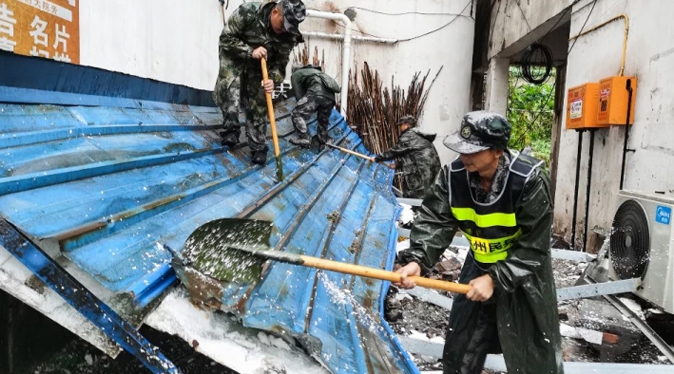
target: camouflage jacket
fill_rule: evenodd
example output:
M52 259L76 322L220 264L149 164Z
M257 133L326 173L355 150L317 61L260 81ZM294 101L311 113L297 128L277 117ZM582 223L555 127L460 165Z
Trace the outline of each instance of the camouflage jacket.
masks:
M252 58L252 51L259 46L265 47L268 53L267 62L269 77L277 86L285 79L285 70L288 63L290 54L295 46L303 41L302 36L289 33L276 34L271 27L270 20L270 13L277 4L273 2L267 4L257 3L245 3L238 7L229 18L226 26L220 36L219 42L220 76L236 77L245 72L249 75L261 77L261 70L260 61Z
M405 197L414 198L423 198L426 191L433 183L441 165L437 152L432 142L436 136L435 134L426 134L419 132L414 129L409 129L402 133L396 145L380 155L379 158L383 160L389 160L396 159L397 163L397 168L402 170L405 186L404 190Z
M335 93L340 92L340 87L334 79L320 70L320 67L317 68L310 65L297 69L292 75L291 80L291 84L295 94L296 99L298 100L308 94L325 97L334 100L335 98Z

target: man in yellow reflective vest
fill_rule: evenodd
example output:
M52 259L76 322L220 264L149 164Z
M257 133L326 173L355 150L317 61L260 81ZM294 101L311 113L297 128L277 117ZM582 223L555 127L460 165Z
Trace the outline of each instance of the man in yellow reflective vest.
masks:
M442 360L444 374L481 374L487 353L503 353L509 373L532 374L563 374L563 365L556 296L550 254L550 242L553 213L548 176L541 161L507 149L512 127L505 118L495 113L479 111L469 113L463 118L459 132L444 140L444 145L460 154L459 158L440 170L433 185L427 193L412 226L410 248L398 254L398 261L403 267L396 270L404 276L398 287L413 288L415 283L406 277L428 272L436 263L459 229L469 241L471 249L463 266L459 282L473 286L468 294L455 296Z

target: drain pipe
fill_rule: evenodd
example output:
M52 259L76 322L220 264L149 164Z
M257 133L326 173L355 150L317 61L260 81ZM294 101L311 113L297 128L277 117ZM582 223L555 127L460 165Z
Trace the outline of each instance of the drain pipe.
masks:
M351 57L350 59L351 41L351 21L344 13L334 13L311 10L307 10L306 13L307 17L311 17L339 21L343 22L344 30L344 35L342 59L342 79L340 97L340 106L341 114L346 118L347 110L347 102L348 92L349 76Z
M352 41L357 41L378 43L385 44L396 44L398 41L398 39L361 36L355 35L357 36L352 36ZM339 34L333 34L318 32L302 32L303 36L315 37L319 38L337 40L343 40L345 35Z

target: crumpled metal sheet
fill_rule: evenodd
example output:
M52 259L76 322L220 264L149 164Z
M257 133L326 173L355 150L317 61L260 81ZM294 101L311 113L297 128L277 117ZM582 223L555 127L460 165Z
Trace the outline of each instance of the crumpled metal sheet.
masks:
M394 222L400 209L390 191L392 173L388 168L329 149L320 152L295 148L287 140L293 129L288 114L293 103L277 108L285 180L279 183L271 151L266 167L253 166L245 149L229 150L220 146L216 130L222 120L217 108L154 104L151 109L107 107L1 104L0 137L0 213L53 256L78 266L78 278L85 277L99 295L124 317L139 323L176 278L171 267L171 254L158 243L179 250L190 233L205 222L222 217L248 217L274 221L275 231L270 243L276 249L386 269L391 269L397 235ZM217 292L209 301L238 315L245 326L277 333L300 343L335 373L416 373L416 369L380 315L387 286L383 282L273 263L255 287L231 287ZM332 111L330 135L338 145L366 153L360 138L351 131L339 113Z

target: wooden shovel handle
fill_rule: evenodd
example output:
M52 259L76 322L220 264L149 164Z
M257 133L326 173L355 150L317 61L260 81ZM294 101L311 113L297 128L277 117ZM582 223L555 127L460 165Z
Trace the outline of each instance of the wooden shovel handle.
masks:
M304 262L302 266L307 266L320 269L355 275L382 280L387 280L396 283L401 282L401 275L394 272L362 266L306 256L300 256ZM414 276L408 278L413 280L417 286L465 294L472 288L468 285Z
M370 161L370 162L374 162L374 158L357 152L351 150L346 148L344 148L331 144L328 143L328 146L339 150L343 152L351 154L355 156L363 158Z
M280 154L279 146L278 137L275 120L275 116L272 99L271 95L265 91L265 95L269 117L272 136L274 148L274 153L277 158ZM266 62L266 58L260 58L263 80L268 80L268 71Z

